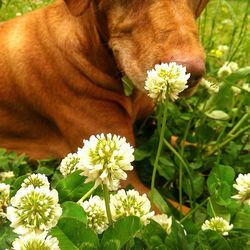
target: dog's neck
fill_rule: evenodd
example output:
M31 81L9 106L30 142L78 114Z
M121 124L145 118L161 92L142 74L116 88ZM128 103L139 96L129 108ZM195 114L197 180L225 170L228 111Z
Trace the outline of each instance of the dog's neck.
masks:
M105 88L122 93L123 89L118 72L119 72L115 63L113 56L103 38L98 30L98 23L96 19L95 12L92 5L81 17L73 17L69 12L64 2L59 0L47 8L47 18L52 19L48 22L50 26L57 25L56 29L51 29L48 26L48 30L54 30L50 34L56 42L59 49L66 52L65 57L67 57L74 65L84 75L92 81ZM62 13L60 14L55 17L54 13ZM96 74L97 70L99 74Z
M127 97L124 95L124 91L119 74L118 73L119 71L106 42L108 40L105 33L102 33L101 28L98 24L93 6L86 11L84 15L80 17L72 17L66 6L62 0L58 0L55 4L50 5L46 10L45 16L49 19L48 24L55 27L51 28L48 26L47 28L53 42L55 41L59 50L61 50L64 55L64 59L68 60L76 69L80 71L81 75L86 78L90 79L90 82L100 86L103 89L111 90L109 95L111 99L114 98L114 91L118 94L115 100L117 102L122 106L133 120L139 117L143 118L151 111L153 106L151 100L149 102L144 93L142 93L138 90L134 89L132 96ZM80 89L79 85L76 89ZM78 84L73 82L72 84Z

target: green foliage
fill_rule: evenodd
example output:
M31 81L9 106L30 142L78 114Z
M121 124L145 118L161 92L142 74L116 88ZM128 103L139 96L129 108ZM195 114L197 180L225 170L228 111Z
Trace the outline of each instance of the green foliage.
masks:
M137 232L139 231L140 227L140 221L138 217L133 216L129 216L118 221L112 226L104 232L101 242L101 249L106 250L117 250L122 249L124 245L134 238Z
M28 163L27 158L25 155L16 156L18 155L14 152L8 152L4 149L0 149L0 172L2 172L13 171L16 176L19 176L27 172L31 172L32 170L31 165Z
M192 247L189 243L188 241L185 233L184 230L181 225L176 222L173 222L171 234L166 238L165 243L167 247L166 249L177 250L186 250L192 249Z
M63 213L60 218L62 219L63 218L74 219L80 222L81 222L86 225L87 223L87 218L85 213L82 207L79 205L73 202L69 201L62 203Z
M127 76L123 76L125 77L122 77L122 80L124 91L125 96L130 96L133 92L134 87L132 82Z
M84 182L86 178L80 175L79 176L80 171L77 171L59 181L58 182L55 187L59 193L60 199L61 202L68 201L68 200L77 201L86 193L92 188L93 184L94 183L89 183L85 184Z
M207 180L208 188L208 190L211 196L215 198L218 204L223 205L227 205L231 200L231 193L232 185L234 181L235 173L232 167L228 166L219 165L217 166L211 170L210 174Z
M52 229L51 234L56 237L59 241L61 250L75 249L76 250L92 250L99 249L99 240L96 234L90 229L86 227L87 220L86 216L82 207L73 202L66 202L62 204L63 213L56 227Z
M222 236L214 231L208 230L209 231L201 232L198 234L198 238L199 246L198 245L197 249L206 249L213 250L211 249L226 250L232 250L232 249L226 239Z
M4 250L9 248L10 247L11 247L12 242L17 236L12 230L9 226L10 225L6 223L1 225L0 226L0 250Z
M1 0L0 3L0 19L3 20L7 20L14 17L21 15L25 13L33 10L37 8L42 7L53 1L54 0L36 0L38 1L30 0Z
M142 230L141 239L141 244L147 249L166 249L164 242L167 236L166 232L163 229L159 224L153 221L152 221Z
M149 195L151 198L153 202L162 213L168 214L170 211L170 209L166 201L157 190L158 189L154 189L153 191L154 195L152 197L152 189L149 194Z

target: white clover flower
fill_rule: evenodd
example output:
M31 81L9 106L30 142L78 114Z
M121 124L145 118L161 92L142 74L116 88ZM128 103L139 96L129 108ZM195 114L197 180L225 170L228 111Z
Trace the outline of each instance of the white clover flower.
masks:
M57 224L58 220L62 213L62 209L58 203L58 194L56 190L51 191L47 188L43 187L39 188L35 188L31 185L26 188L21 188L11 200L10 204L12 205L7 208L7 217L11 222L10 226L14 228L14 232L21 234L25 234L34 231L38 233L48 230L55 226Z
M223 20L222 20L221 24L223 25L227 25L232 26L233 25L233 21L230 19L225 19Z
M237 70L239 69L237 68L239 68L237 63L233 62L225 62L225 63L218 71L218 75L220 78L225 77L231 74Z
M203 78L202 79L200 82L200 85L206 89L210 92L213 93L217 93L219 92L219 88L218 84L214 83L212 83L209 81Z
M59 169L63 176L66 176L76 171L77 170L77 166L80 160L80 158L77 153L73 153L75 154L69 153L61 162Z
M248 204L249 206L250 204L250 173L246 174L239 174L236 180L236 184L233 185L234 188L238 190L238 194L231 197L238 200L239 200Z
M227 45L219 45L218 48L218 50L223 52L224 53L228 52L229 48Z
M12 244L13 250L60 250L59 245L57 238L49 236L48 237L46 232L44 232L41 234L36 234L33 232L31 233L23 236L19 236L19 238L15 239L15 240Z
M155 215L152 217L152 221L153 220L159 224L160 224L162 228L166 231L167 234L170 234L171 232L172 220L172 216L169 217L165 214L157 214L159 215Z
M145 82L145 88L148 92L148 95L157 102L163 102L169 97L174 102L179 96L178 96L184 89L188 88L187 82L190 77L190 74L186 74L186 66L178 65L174 62L168 63L170 64L164 63L155 65L155 68L147 72L148 76Z
M241 93L241 89L235 86L232 86L231 88L232 90L235 95L239 95Z
M229 222L221 217L214 217L209 220L206 220L203 224L201 228L203 231L208 230L212 230L222 234L222 235L227 236L229 231L233 228L233 225L231 224L229 224Z
M80 158L80 161L78 165L78 169L83 170L82 175L86 176L87 178L85 182L95 181L96 186L103 184L107 185L109 190L117 190L120 184L120 180L124 180L127 178L127 174L123 171L133 170L131 163L134 159L133 153L134 151L133 147L128 143L127 143L125 137L121 138L120 136L108 134L109 135L100 134L102 135L91 136L89 140L84 140L84 146L78 150L78 154Z
M229 62L228 64L232 71L233 72L237 71L239 68L238 64L234 62Z
M14 171L8 171L4 172L0 172L0 181L4 181L6 179L10 178L15 177L15 176L13 172Z
M108 227L108 220L106 212L105 202L98 196L92 196L88 201L80 202L79 203L83 208L87 216L88 226L89 227L91 228L99 234L103 233Z
M122 217L131 216L133 215L139 217L141 221L145 225L149 223L149 219L154 215L154 212L151 212L151 205L149 200L146 195L147 194L140 195L138 191L132 190L126 191L122 189L117 192L117 194L111 195L110 199L110 203L111 213L114 221L115 221Z
M220 78L225 77L231 74L232 72L231 68L229 66L225 65L224 65L218 70L218 75Z
M26 188L31 185L32 187L33 185L34 188L39 187L37 188L44 187L49 189L50 188L50 184L47 177L43 174L32 174L26 178L21 185L22 188Z
M248 83L244 83L242 87L242 89L250 93L250 84Z
M10 185L4 183L0 183L0 218L5 218L6 216L6 208L8 207L10 200Z

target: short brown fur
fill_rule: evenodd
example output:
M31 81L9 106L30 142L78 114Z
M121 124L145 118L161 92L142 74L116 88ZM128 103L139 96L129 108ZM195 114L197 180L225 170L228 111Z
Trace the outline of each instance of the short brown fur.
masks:
M182 63L192 70L191 64L200 65L203 71L204 59L204 53L199 43L195 18L204 7L207 1L185 0L147 0L143 1L83 0L59 0L43 9L39 10L0 24L0 146L21 153L25 153L32 158L64 157L67 153L76 151L77 147L82 146L82 140L93 134L102 133L111 133L125 136L130 143L134 145L133 126L134 121L146 116L153 109L153 104L142 90L146 75L146 71L151 68L157 63L171 61L176 61ZM137 87L131 97L125 97L118 72L123 72L129 76ZM143 189L134 174L130 174L129 180L136 188ZM198 83L193 81L189 83L191 89Z

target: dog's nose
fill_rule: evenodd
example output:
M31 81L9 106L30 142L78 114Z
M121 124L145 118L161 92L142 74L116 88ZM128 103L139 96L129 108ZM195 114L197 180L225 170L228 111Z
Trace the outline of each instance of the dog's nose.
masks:
M177 64L185 66L187 70L188 71L186 72L191 74L190 78L188 82L189 87L193 87L198 83L205 73L205 64L204 60L200 59L196 60L175 61Z
M190 80L188 82L189 86L192 87L196 85L198 83L205 73L205 62L200 60L196 60L198 61L192 61L187 63L187 62L182 65L186 66L187 72L191 74Z
M187 73L189 73L191 74L190 78L188 82L189 87L194 87L198 83L205 73L205 63L203 59L192 59L188 60L165 60L164 63L175 62L179 65L185 66L187 71Z

